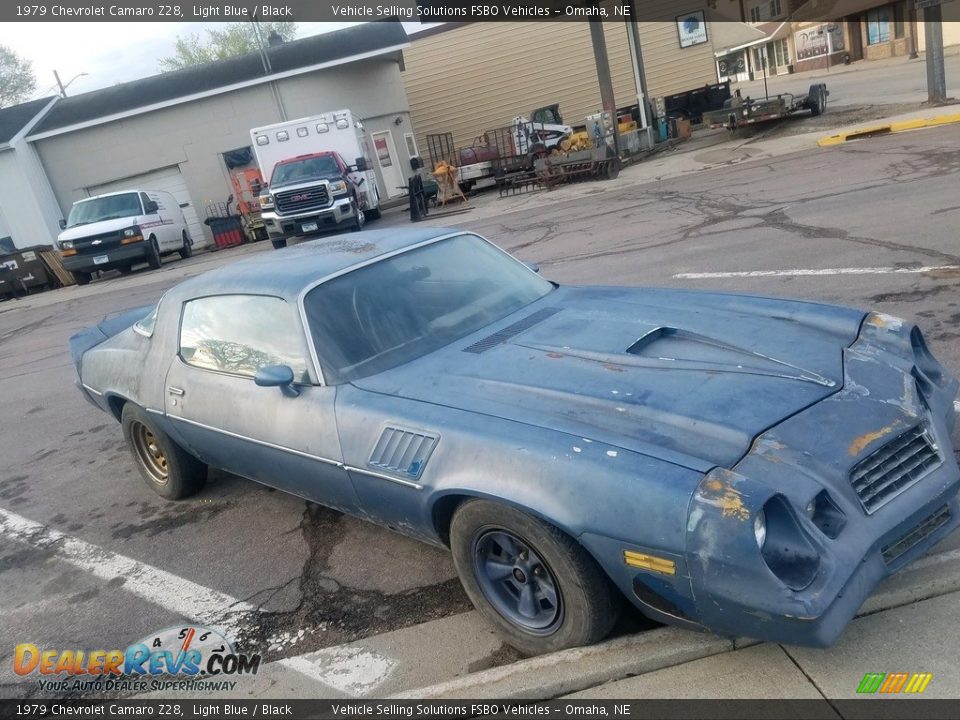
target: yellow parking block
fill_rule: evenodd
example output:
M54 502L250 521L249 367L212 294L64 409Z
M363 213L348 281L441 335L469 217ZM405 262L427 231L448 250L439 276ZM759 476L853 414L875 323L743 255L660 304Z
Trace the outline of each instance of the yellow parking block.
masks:
M821 138L818 142L818 146L825 147L841 144L848 141L889 134L904 132L956 123L960 123L960 113L955 113L933 117L913 119L860 128Z

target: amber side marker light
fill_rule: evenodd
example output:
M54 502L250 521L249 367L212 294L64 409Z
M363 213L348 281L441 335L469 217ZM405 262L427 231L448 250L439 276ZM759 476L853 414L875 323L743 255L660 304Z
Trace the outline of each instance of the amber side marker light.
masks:
M676 575L676 570L675 561L651 555L628 550L623 550L623 556L624 562L629 566L648 570L664 574L672 575Z

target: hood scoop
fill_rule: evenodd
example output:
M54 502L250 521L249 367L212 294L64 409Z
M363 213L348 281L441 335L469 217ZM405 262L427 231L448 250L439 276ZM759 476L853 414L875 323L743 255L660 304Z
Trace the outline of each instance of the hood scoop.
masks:
M638 357L677 364L676 369L683 369L683 365L693 366L697 369L708 369L720 372L735 372L768 375L809 382L828 387L837 385L834 380L784 361L753 351L737 347L706 336L672 327L659 327L649 332L625 350L626 354Z

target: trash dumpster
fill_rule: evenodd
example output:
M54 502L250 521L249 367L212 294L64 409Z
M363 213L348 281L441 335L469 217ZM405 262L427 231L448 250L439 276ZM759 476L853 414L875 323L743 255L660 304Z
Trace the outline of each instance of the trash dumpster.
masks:
M0 255L0 267L3 271L0 275L0 295L7 297L23 295L42 290L49 289L54 283L40 255L41 250L49 250L49 246L36 246L28 248L19 249L12 253Z

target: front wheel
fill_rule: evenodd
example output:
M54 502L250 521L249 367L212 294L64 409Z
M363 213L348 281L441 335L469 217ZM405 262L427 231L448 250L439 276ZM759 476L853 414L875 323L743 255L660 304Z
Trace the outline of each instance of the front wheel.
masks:
M185 451L156 426L141 408L128 402L124 407L121 416L121 423L124 437L144 480L157 494L169 500L183 499L199 491L206 481L207 469L206 465Z
M455 565L466 593L476 607L499 631L510 645L529 656L595 643L607 635L617 620L621 609L620 599L607 577L583 547L559 529L511 507L483 500L469 500L456 511L450 527L450 541Z
M148 241L149 245L147 252L146 260L149 267L155 270L160 268L162 264L159 248L155 238L151 237Z
M351 229L356 232L362 230L366 221L366 215L363 209L356 205L354 205L355 212L354 223Z

